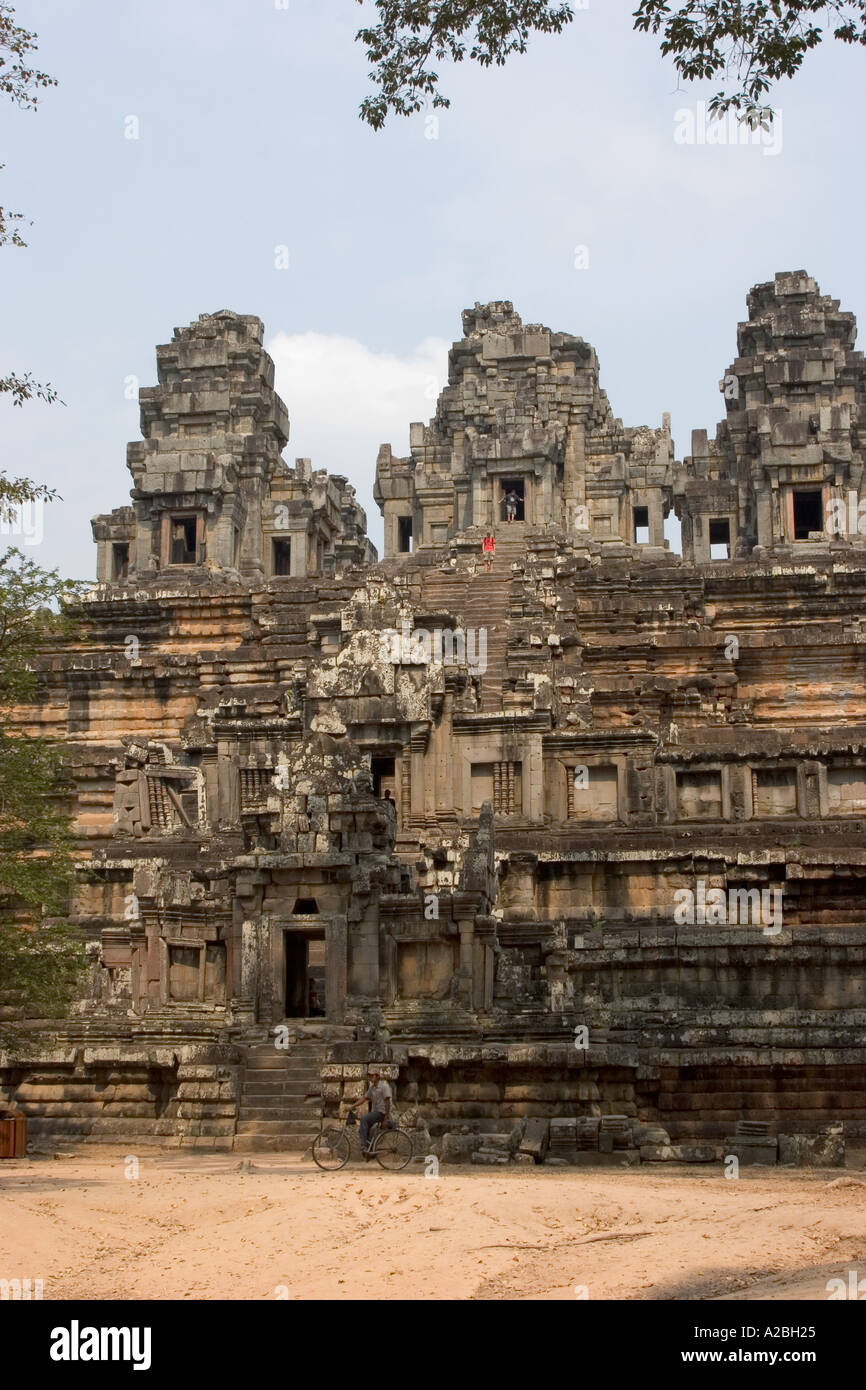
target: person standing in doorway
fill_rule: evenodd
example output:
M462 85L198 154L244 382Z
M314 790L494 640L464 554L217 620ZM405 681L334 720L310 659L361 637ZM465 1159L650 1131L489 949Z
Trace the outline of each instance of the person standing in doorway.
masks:
M515 521L517 517L517 512L520 500L519 496L513 488L506 494L506 511L507 521L510 523Z

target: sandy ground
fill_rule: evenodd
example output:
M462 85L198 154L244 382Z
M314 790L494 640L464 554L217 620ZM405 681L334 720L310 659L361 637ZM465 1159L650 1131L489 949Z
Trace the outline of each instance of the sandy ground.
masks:
M0 1278L43 1278L45 1299L549 1299L827 1299L827 1281L855 1270L866 1280L866 1172L743 1169L738 1180L725 1179L720 1167L611 1170L442 1168L440 1177L425 1177L422 1167L395 1174L353 1162L339 1173L322 1173L307 1160L265 1155L251 1157L158 1153L140 1155L138 1178L128 1177L124 1152L80 1149L65 1157L6 1161L0 1164Z

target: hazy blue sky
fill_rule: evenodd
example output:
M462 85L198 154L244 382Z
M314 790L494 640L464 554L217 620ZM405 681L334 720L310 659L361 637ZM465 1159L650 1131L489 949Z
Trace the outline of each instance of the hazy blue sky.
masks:
M128 499L125 443L138 436L138 404L125 396L126 380L155 383L154 345L200 314L226 308L262 316L293 426L286 457L305 456L356 483L377 544L382 533L371 490L377 445L385 439L406 452L409 420L430 418L448 344L461 335L460 311L477 300L511 298L524 320L579 334L595 345L612 408L628 425L655 424L670 410L678 457L687 452L692 427L714 427L723 410L717 382L735 354L735 333L749 287L779 270L805 268L848 309L866 315L861 132L866 124L866 55L833 45L809 58L804 76L779 88L781 149L676 143L677 112L708 96L708 89L676 90L675 75L651 38L631 32L630 5L590 0L564 37L540 39L502 71L487 73L469 65L443 72L453 108L440 114L437 140L422 114L376 134L359 121L356 108L368 89L364 56L352 36L371 7L344 0L236 0L20 0L17 20L40 34L39 63L60 79L35 114L0 108L0 203L32 217L28 250L0 252L3 325L0 372L29 369L58 386L67 406L0 407L1 466L56 485L66 499L48 509L39 560L85 578L95 570L88 518ZM289 269L275 269L275 247L289 247ZM128 116L139 118L140 138L125 139ZM576 246L588 248L588 268L575 269Z

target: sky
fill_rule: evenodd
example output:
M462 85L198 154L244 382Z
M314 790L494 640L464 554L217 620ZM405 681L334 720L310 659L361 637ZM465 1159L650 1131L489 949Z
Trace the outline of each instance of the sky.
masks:
M358 106L371 87L365 55L353 36L373 7L348 0L16 0L17 22L39 33L38 65L58 78L35 113L0 107L0 205L27 213L27 249L0 251L0 375L28 370L56 387L65 404L0 405L0 469L46 482L63 495L21 539L40 564L86 580L96 572L89 518L128 502L125 443L140 436L136 388L155 384L155 346L201 314L226 308L261 316L292 426L285 458L305 457L353 481L381 552L381 519L372 499L376 452L383 441L406 454L410 421L430 419L446 372L447 348L461 336L461 310L477 302L510 298L524 321L579 335L594 345L612 408L627 426L658 425L670 411L677 458L689 452L691 429L714 428L724 409L718 383L734 357L748 289L779 271L805 269L848 310L866 316L866 269L861 232L866 194L858 136L866 124L866 55L831 42L808 57L801 76L776 88L777 126L761 145L687 142L714 85L681 85L652 37L632 32L631 5L590 0L563 36L538 37L502 70L440 66L451 109L391 121L377 134L359 120Z

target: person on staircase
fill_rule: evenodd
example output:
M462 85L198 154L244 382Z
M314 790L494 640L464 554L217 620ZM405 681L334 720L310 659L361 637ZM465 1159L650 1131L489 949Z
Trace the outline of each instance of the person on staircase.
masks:
M495 538L490 531L484 537L482 541L482 553L486 570L491 571L495 555Z

